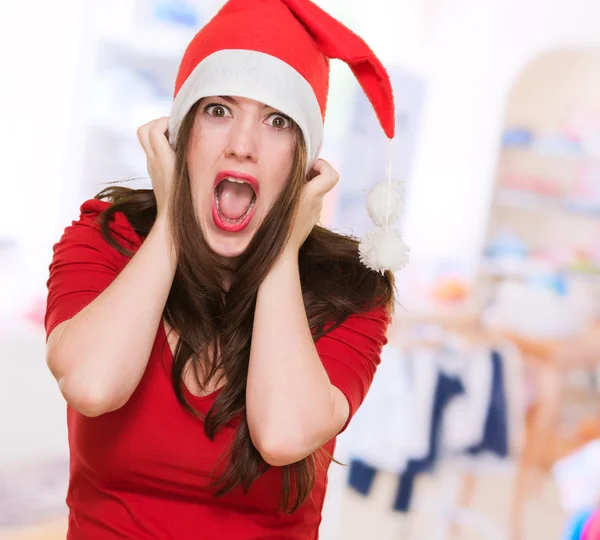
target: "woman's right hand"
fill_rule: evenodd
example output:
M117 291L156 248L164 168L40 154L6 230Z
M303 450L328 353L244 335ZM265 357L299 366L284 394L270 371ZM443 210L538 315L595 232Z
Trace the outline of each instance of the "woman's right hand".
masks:
M168 118L164 117L153 120L140 127L137 132L139 141L146 155L148 172L150 176L157 204L157 219L166 216L169 210L173 189L173 178L175 162L175 154L168 141Z

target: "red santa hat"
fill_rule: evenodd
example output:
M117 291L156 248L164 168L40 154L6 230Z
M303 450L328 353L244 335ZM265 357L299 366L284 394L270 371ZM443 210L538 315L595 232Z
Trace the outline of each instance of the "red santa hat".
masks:
M329 85L329 59L340 59L348 64L371 103L383 130L390 140L394 137L395 129L394 99L390 79L383 65L361 38L309 0L229 0L211 21L206 24L193 39L186 50L176 79L174 100L169 123L170 143L175 143L182 120L196 102L205 96L222 95L241 96L267 104L293 119L302 131L307 149L307 160L309 169L320 154ZM370 215L381 230L369 234L361 246L361 259L369 266L379 271L399 268L406 263L407 250L403 244L399 252L396 248L400 235L388 226L397 209L393 203L395 188L388 177L385 193L381 188L372 190L368 206Z

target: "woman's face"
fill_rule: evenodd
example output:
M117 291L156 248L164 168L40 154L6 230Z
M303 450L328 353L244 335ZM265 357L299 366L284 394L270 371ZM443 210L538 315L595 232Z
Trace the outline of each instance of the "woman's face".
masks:
M200 101L192 130L187 156L187 165L194 208L205 238L212 250L219 256L229 258L236 257L243 253L261 223L282 190L289 176L293 162L296 137L292 121L274 109L254 100L238 97L223 96L204 98Z

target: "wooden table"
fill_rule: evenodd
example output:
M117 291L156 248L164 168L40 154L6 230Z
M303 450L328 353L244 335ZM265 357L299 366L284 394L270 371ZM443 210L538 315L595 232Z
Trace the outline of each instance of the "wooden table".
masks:
M579 336L562 339L538 339L509 332L503 333L504 337L516 345L520 352L524 363L529 368L535 387L535 399L527 414L524 446L519 459L512 506L511 540L521 540L522 521L525 501L533 480L539 472L549 473L552 464L565 455L600 435L600 422L598 417L582 418L571 434L562 434L560 428L560 415L566 403L566 383L569 372L579 369L594 369L600 362L600 324L596 323Z
M67 520L65 519L33 526L25 527L21 529L7 530L0 530L0 537L3 540L64 540L67 532Z

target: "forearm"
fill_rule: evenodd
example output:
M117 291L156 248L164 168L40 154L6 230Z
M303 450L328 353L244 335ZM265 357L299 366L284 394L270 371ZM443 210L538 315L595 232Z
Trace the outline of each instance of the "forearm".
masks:
M108 288L75 316L55 329L58 334L55 339L49 340L47 359L50 368L68 402L89 412L100 414L118 407L125 403L137 386L145 370L174 276L176 264L165 222L161 219L155 225L142 245L127 265Z
M289 453L304 449L306 454L316 450L324 441L331 426L335 411L334 390L316 350L309 327L303 301L298 268L297 256L287 254L278 260L259 288L254 319L246 397L248 423L254 442L262 453L284 452L289 448Z

